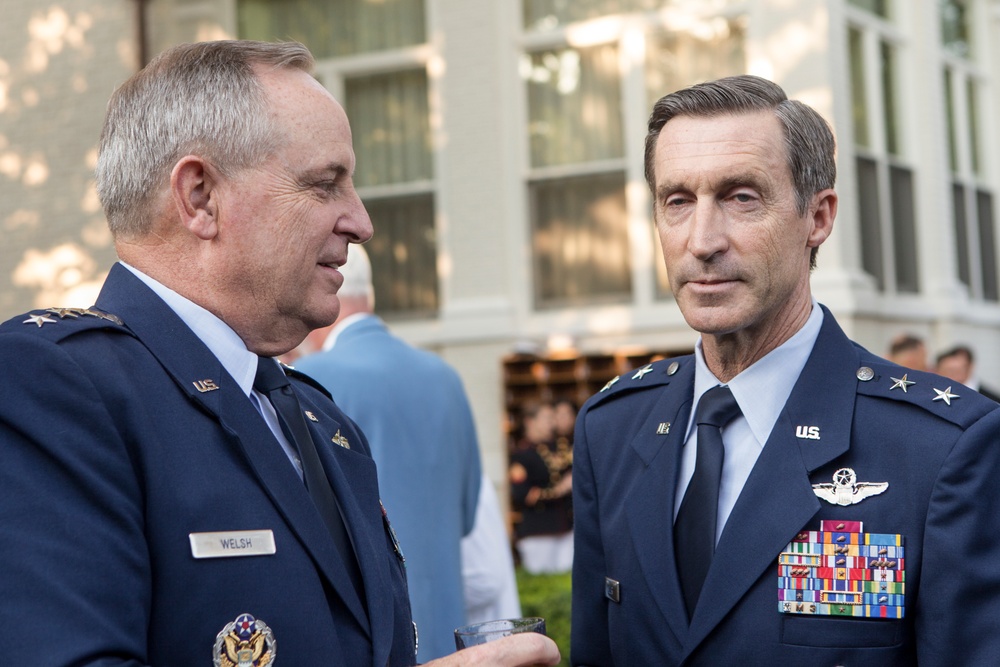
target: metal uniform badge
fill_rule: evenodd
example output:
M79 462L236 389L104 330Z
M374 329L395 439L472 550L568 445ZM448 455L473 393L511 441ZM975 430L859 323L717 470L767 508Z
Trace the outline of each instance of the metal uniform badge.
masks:
M856 472L850 468L843 468L836 471L833 476L833 484L827 483L813 484L812 487L816 496L832 504L847 506L856 504L869 497L881 494L888 489L888 482L871 483L867 482L856 482Z
M262 621L247 613L239 615L234 621L227 624L217 635L213 651L213 667L262 667L275 665L276 641L270 628Z
M389 536L392 543L393 549L398 559L405 565L405 558L401 549L396 533L392 527L387 515L387 512L381 500L379 500L383 520L386 531Z
M801 531L778 557L778 608L780 613L873 618L903 618L905 609L905 556L902 535L865 533L861 522L821 521L820 531Z

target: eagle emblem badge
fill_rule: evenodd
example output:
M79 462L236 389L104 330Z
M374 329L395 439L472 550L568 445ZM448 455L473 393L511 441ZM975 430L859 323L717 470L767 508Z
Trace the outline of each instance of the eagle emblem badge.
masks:
M232 622L228 623L217 635L213 651L213 667L264 667L275 665L276 641L270 628L262 621L247 613L242 613Z
M847 506L856 504L867 498L884 493L888 488L888 482L871 483L867 482L857 482L856 472L850 468L841 468L833 474L833 483L827 483L813 484L812 487L816 496L832 504Z

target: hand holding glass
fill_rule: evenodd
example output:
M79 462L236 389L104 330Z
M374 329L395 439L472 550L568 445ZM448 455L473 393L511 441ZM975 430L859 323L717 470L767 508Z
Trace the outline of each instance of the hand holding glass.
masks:
M528 632L534 632L544 635L546 634L545 619L537 617L497 620L472 624L458 628L454 631L457 649L461 649L486 643L511 635Z

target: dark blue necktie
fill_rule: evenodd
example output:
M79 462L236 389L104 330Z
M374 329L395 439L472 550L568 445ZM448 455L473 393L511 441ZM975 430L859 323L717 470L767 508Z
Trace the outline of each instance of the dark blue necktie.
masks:
M360 571L340 507L321 462L301 407L284 372L274 359L266 357L258 357L258 365L253 387L270 400L277 414L284 435L297 449L301 460L305 485L312 499L329 530L342 560L349 573L363 606L365 601Z
M740 409L729 387L719 385L709 390L700 399L695 417L698 432L696 466L680 507L674 527L675 553L681 587L689 618L692 617L715 550L720 483L725 452L720 430L740 413Z

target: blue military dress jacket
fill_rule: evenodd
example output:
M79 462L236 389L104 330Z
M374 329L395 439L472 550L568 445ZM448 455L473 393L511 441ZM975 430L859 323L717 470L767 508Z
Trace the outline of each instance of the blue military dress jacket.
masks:
M36 310L0 325L0 623L5 635L1 662L20 665L154 665L158 667L231 664L225 638L246 639L244 656L257 665L269 654L278 665L413 665L415 650L403 565L380 503L375 468L364 436L321 390L299 377L290 378L300 403L312 416L308 424L347 525L363 578L364 604L350 581L331 537L300 478L253 404L212 354L170 308L125 268L114 266L94 308ZM222 557L200 558L192 541L219 532L208 548ZM273 554L260 547L259 538L273 543Z
M295 366L317 380L330 391L338 405L362 428L368 438L377 465L382 497L405 554L412 613L419 631L419 658L422 663L454 652L454 629L466 623L460 543L462 537L471 531L475 518L481 475L478 443L471 410L459 374L434 353L413 347L391 333L381 319L370 314L346 325L338 334L332 349L300 359Z
M1000 407L976 393L933 374L909 371L879 358L849 341L825 308L824 321L814 348L722 532L693 617L688 621L676 570L672 525L681 455L693 397L694 359L690 356L656 362L642 372L625 375L583 405L575 434L574 501L576 519L571 658L573 665L880 665L1000 665ZM897 540L905 551L881 546L868 561L852 560L856 569L823 573L795 551L824 541L820 529L854 524L859 521L872 540ZM873 618L886 610L840 591L845 579L870 577L876 593L885 580L891 618ZM838 533L820 553L852 555ZM803 586L789 598L779 588ZM847 545L859 538L845 535Z

